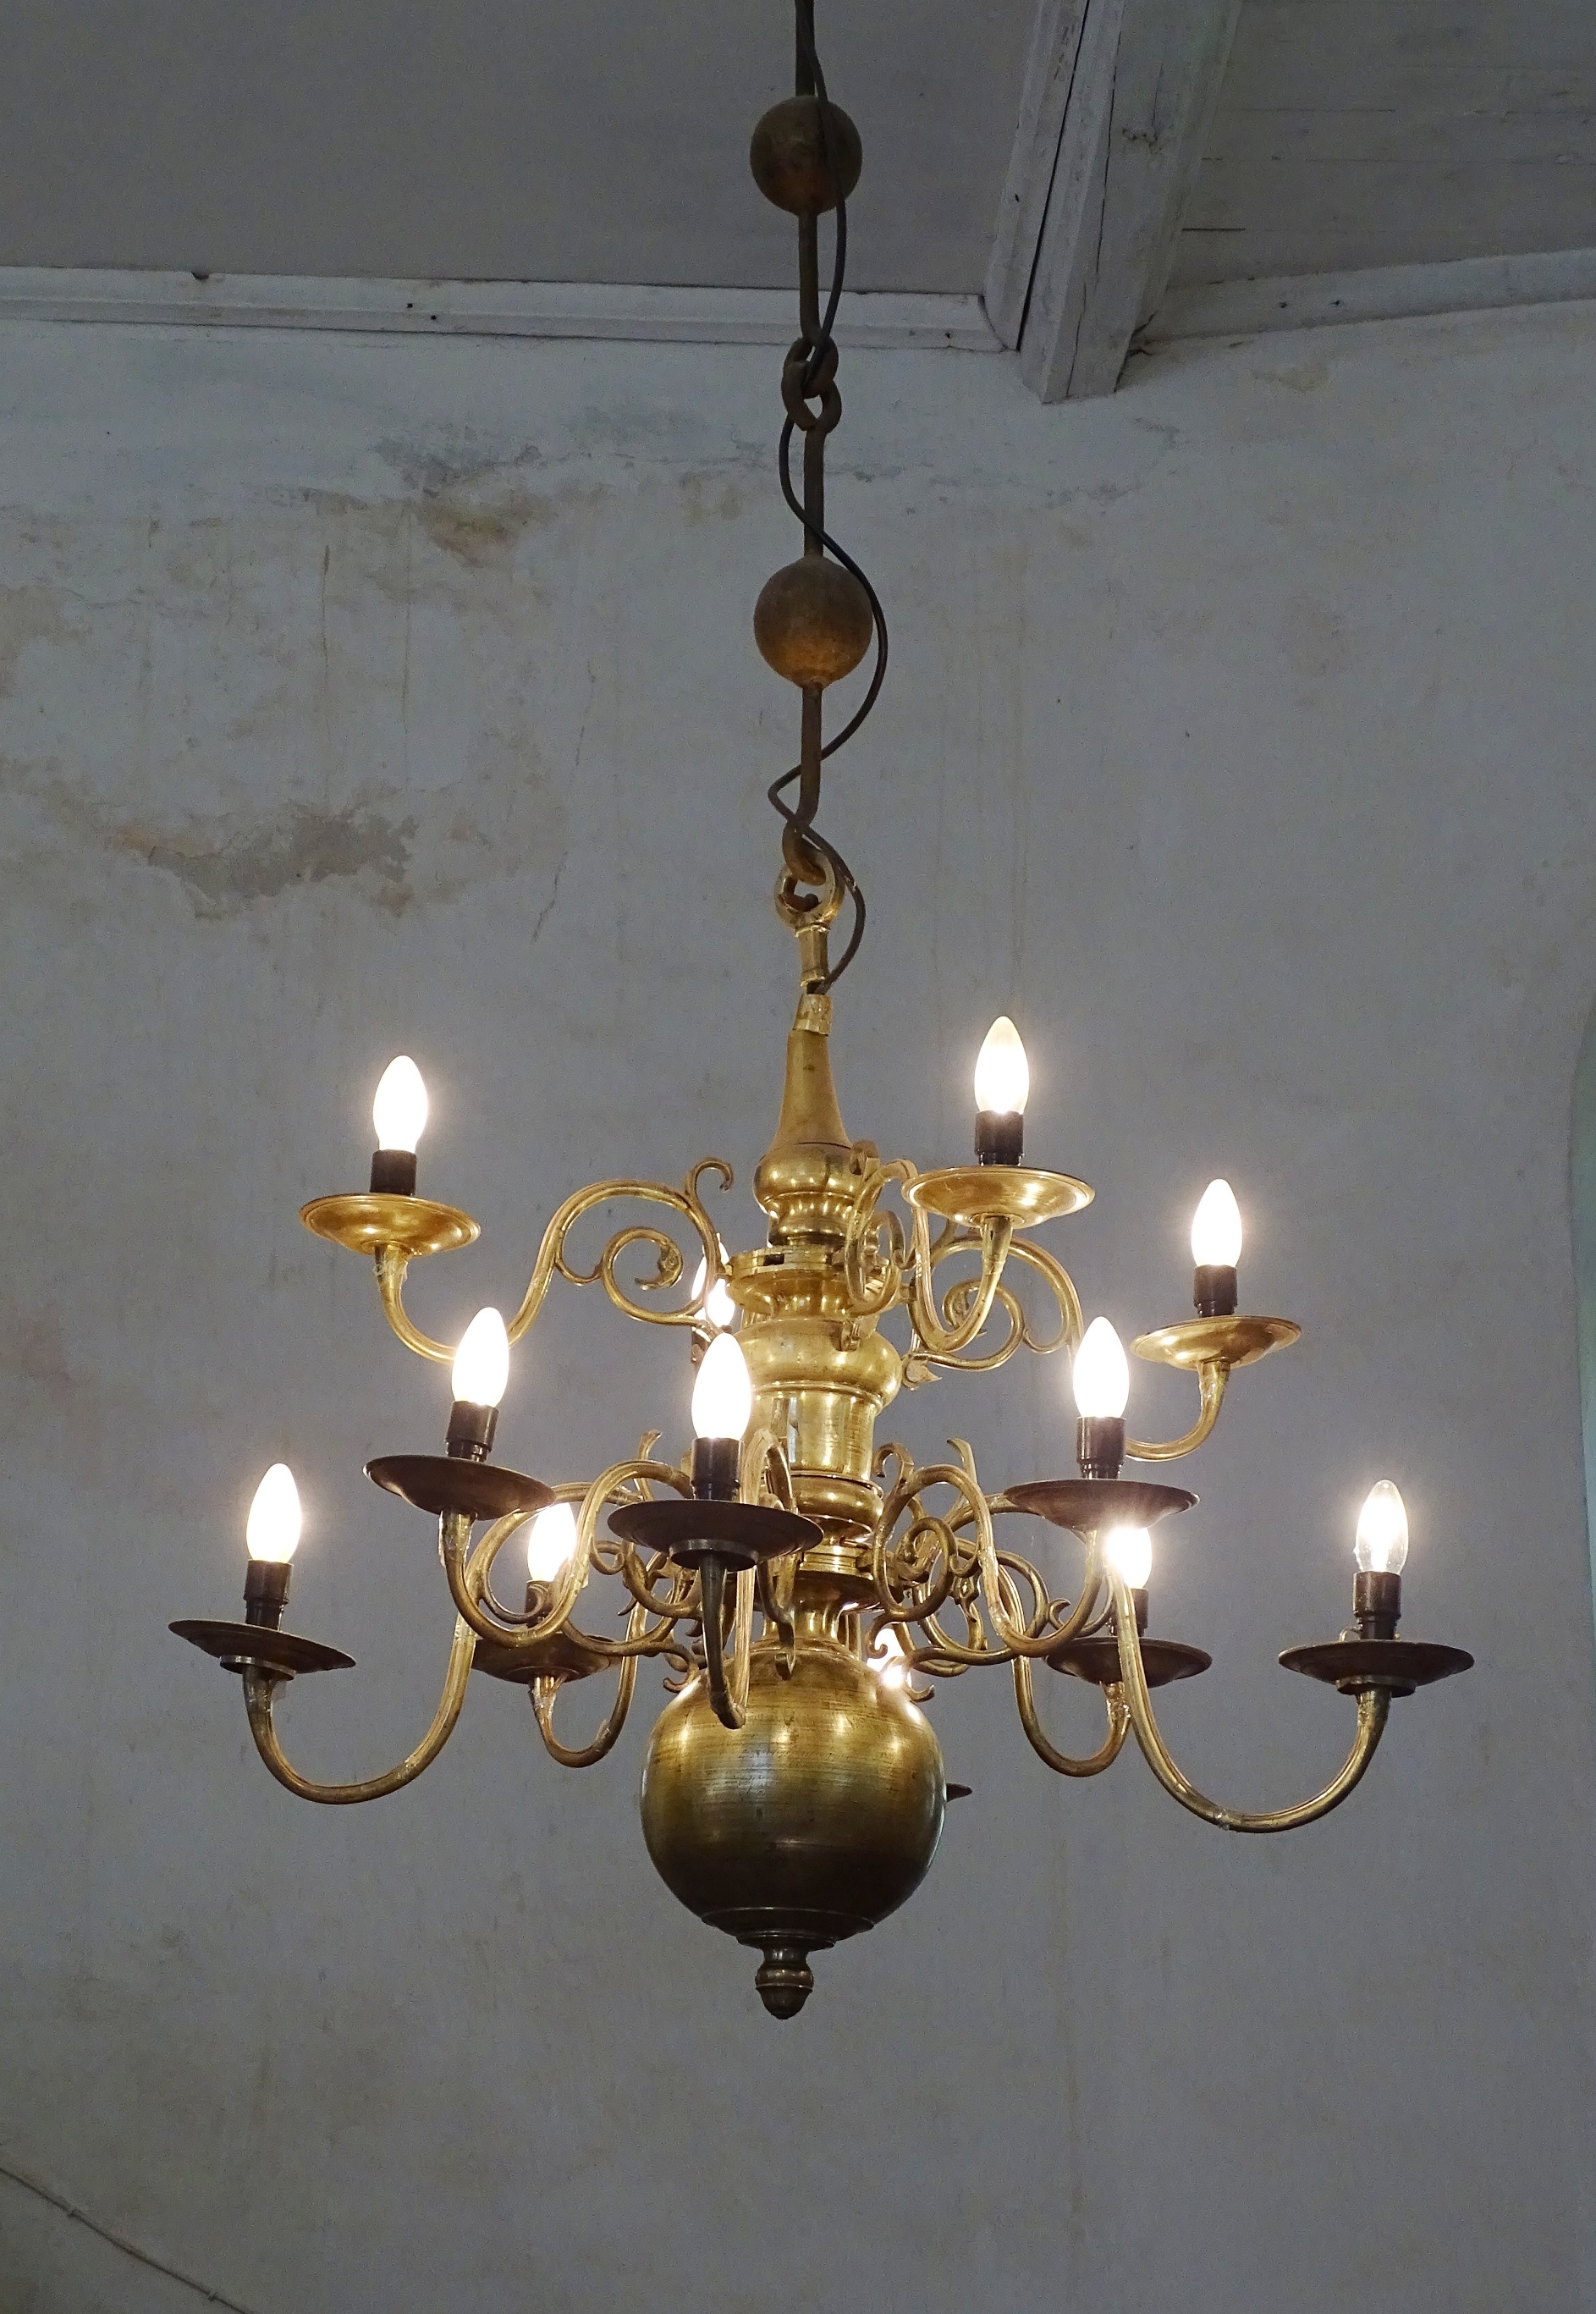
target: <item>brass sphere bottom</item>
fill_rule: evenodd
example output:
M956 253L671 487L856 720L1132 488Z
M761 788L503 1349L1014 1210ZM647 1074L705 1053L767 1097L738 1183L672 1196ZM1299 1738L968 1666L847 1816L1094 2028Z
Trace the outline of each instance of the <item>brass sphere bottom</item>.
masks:
M946 1786L940 1746L928 1720L901 1688L887 1684L834 1638L805 1636L789 1678L775 1641L761 1640L752 1654L745 1724L729 1730L713 1715L701 1676L669 1702L652 1731L643 1772L640 1817L649 1856L673 1894L703 1921L765 1954L754 1981L768 2011L783 2018L798 2012L813 1986L807 1955L874 1926L913 1894L932 1861L944 1822Z

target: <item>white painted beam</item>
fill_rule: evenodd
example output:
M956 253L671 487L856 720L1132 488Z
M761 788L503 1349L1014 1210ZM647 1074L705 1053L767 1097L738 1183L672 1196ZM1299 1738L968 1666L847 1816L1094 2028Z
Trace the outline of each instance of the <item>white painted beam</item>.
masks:
M613 284L419 281L131 271L83 269L0 269L0 320L16 319L543 338L630 340L660 342L787 345L796 334L795 297L787 290ZM1001 349L977 296L903 293L844 293L838 317L838 337L844 346L992 352Z
M988 286L988 308L1000 337L1018 344L1024 375L1045 402L1112 393L1135 331L1162 301L1184 209L1195 182L1239 10L1239 0L1043 0ZM1051 123L1060 128L1050 155Z
M1596 247L1235 281L1171 291L1137 338L1147 347L1187 338L1248 336L1259 332L1383 319L1596 300Z
M986 315L1004 345L1013 349L1019 344L1062 137L1089 0L1040 0L1021 93L1020 107L985 283Z

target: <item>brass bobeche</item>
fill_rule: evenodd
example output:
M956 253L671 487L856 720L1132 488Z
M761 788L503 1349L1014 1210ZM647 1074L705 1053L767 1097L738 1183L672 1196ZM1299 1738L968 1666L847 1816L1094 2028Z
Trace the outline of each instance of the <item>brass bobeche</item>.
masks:
M1076 1178L1014 1161L920 1170L846 1131L830 1066L831 990L859 945L864 907L851 870L816 825L823 760L869 712L886 664L886 624L875 592L824 528L824 441L842 413L830 330L842 274L822 314L815 221L858 177L858 136L828 101L813 42L813 0L797 0L798 93L762 123L754 157L762 185L798 216L800 336L783 366L782 488L804 526L804 558L766 588L761 643L803 692L801 762L770 791L784 823L777 911L797 941L799 986L776 1134L753 1176L765 1241L727 1256L704 1193L733 1178L718 1158L695 1164L680 1188L622 1177L578 1189L551 1216L507 1334L514 1344L539 1320L555 1280L600 1286L619 1312L704 1346L716 1287L729 1287L754 1395L735 1501L699 1501L686 1470L655 1454L658 1433L590 1480L548 1485L484 1461L389 1455L369 1465L375 1482L436 1516L439 1552L455 1619L443 1692L430 1727L401 1763L358 1783L313 1783L283 1753L273 1707L292 1675L348 1664L337 1649L250 1622L180 1624L180 1633L241 1674L252 1738L271 1774L300 1797L339 1806L391 1795L424 1771L454 1731L473 1667L528 1691L543 1744L560 1765L592 1766L618 1741L646 1658L659 1659L674 1691L648 1743L641 1808L650 1856L684 1905L764 1956L755 1981L772 2014L793 2016L810 1991L809 1955L877 1923L909 1896L932 1861L949 1795L937 1738L920 1708L941 1678L1007 1668L1026 1739L1047 1767L1073 1780L1104 1773L1133 1735L1158 1780L1186 1809L1225 1829L1263 1834L1309 1823L1342 1801L1368 1768L1394 1698L1468 1666L1461 1653L1396 1638L1394 1612L1283 1662L1354 1697L1357 1725L1346 1762L1323 1789L1293 1807L1248 1815L1209 1799L1174 1762L1153 1714L1151 1691L1207 1667L1201 1649L1142 1636L1146 1594L1127 1588L1107 1537L1189 1509L1195 1497L1152 1480L1091 1474L984 1491L967 1444L923 1467L876 1434L893 1400L944 1372L992 1373L1018 1352L1073 1352L1084 1329L1071 1275L1033 1232L1084 1209L1094 1193ZM389 1192L319 1199L303 1211L307 1228L371 1258L387 1322L410 1351L446 1366L454 1350L416 1327L404 1304L411 1264L474 1240L478 1225L457 1208ZM1154 1466L1194 1452L1214 1429L1231 1373L1298 1338L1290 1320L1234 1312L1188 1319L1141 1338L1137 1352L1193 1374L1200 1400L1193 1428L1171 1441L1124 1440L1124 1456ZM492 1582L498 1558L543 1503L572 1506L575 1544L558 1573L508 1606ZM1060 1674L1052 1692L1098 1691L1107 1721L1098 1747L1073 1754L1054 1744L1038 1711L1037 1669ZM1064 1598L1047 1570L997 1540L997 1520L1027 1514L1076 1539L1080 1568ZM828 748L821 738L824 685L858 658L874 631L877 660L864 702ZM559 1698L609 1673L615 1690L586 1741L556 1733ZM585 1265L570 1248L586 1215L626 1200L647 1206ZM595 1631L584 1596L603 1588L623 1628ZM853 932L833 962L833 928L850 902ZM802 501L789 470L794 437L803 439ZM1022 1284L1051 1305L1044 1324L1027 1308ZM702 1287L674 1294L701 1253Z

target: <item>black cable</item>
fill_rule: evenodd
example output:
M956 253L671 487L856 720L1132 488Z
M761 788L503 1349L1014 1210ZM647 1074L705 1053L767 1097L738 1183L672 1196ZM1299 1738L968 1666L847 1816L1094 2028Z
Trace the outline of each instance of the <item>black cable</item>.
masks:
M807 402L830 356L834 372L834 327L845 276L847 247L847 211L832 126L830 102L814 38L810 11L799 5L797 22L801 60L814 84L826 168L836 198L833 269L826 307L805 364L798 398ZM823 763L850 741L873 709L884 681L888 654L888 633L882 605L866 572L821 524L813 523L793 488L789 454L797 423L789 409L778 446L778 469L783 497L810 538L850 572L865 591L871 609L877 658L863 701L843 729L820 748ZM814 813L792 808L784 799L784 791L804 773L801 762L771 785L767 798L791 830L828 861L842 889L852 901L854 920L850 939L838 962L829 969L822 987L829 989L851 962L862 941L866 917L865 898L855 876L839 850L813 826Z

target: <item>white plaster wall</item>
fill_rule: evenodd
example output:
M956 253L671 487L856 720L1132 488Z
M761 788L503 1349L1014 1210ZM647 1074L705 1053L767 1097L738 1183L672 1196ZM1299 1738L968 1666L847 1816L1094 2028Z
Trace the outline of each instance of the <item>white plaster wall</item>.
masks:
M591 1774L555 1771L511 1691L474 1692L454 1744L417 1788L367 1811L312 1811L267 1780L230 1682L164 1633L169 1616L234 1609L249 1488L283 1453L308 1499L294 1617L361 1658L287 1702L287 1741L313 1773L366 1772L409 1746L428 1713L450 1626L428 1531L360 1479L364 1455L434 1438L443 1385L380 1331L368 1274L298 1228L304 1197L363 1179L370 1083L394 1048L416 1053L435 1091L424 1182L479 1214L484 1241L416 1281L434 1331L518 1292L542 1217L576 1180L722 1152L740 1168L727 1235L747 1241L746 1177L772 1121L790 962L766 903L775 850L763 786L788 758L793 717L747 635L753 593L793 545L768 472L776 381L762 352L9 329L0 349L0 1129L9 1220L0 1276L0 2156L254 2314L720 2307L745 2314L1062 2307L1442 2314L1587 2306L1592 1659L1566 1186L1570 1080L1592 991L1596 311L1567 307L1164 354L1109 404L1043 411L1001 361L904 355L851 360L832 508L895 618L891 681L827 808L871 895L869 946L839 995L838 1061L851 1127L932 1162L967 1146L969 1056L994 1010L1020 1017L1036 1072L1030 1149L1098 1182L1099 1204L1056 1237L1125 1330L1181 1313L1190 1203L1222 1169L1248 1210L1247 1298L1305 1323L1302 1348L1243 1377L1155 1575L1154 1623L1212 1648L1213 1674L1168 1700L1166 1725L1194 1774L1246 1804L1296 1795L1341 1755L1349 1707L1274 1668L1274 1651L1345 1619L1355 1503L1388 1471L1412 1509L1408 1628L1475 1648L1471 1678L1404 1704L1363 1792L1330 1823L1278 1843L1230 1841L1179 1815L1133 1758L1085 1788L1054 1780L1024 1747L1003 1678L957 1683L934 1706L951 1772L975 1785L921 1895L877 1933L827 1957L799 2021L766 2018L745 1954L681 1913L652 1876L634 1820L642 1724ZM502 1433L507 1460L576 1474L686 1414L681 1354L566 1292L521 1355ZM199 2302L0 2177L0 2292L9 2314L167 2314ZM992 1483L1064 1466L1071 1428L1056 1365L922 1392L889 1426L924 1451L963 1431ZM1132 1410L1148 1430L1184 1423L1177 1380L1142 1373ZM1047 1702L1084 1739L1077 1691Z

